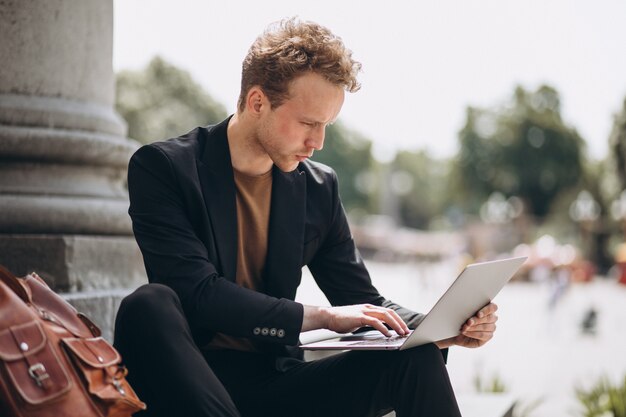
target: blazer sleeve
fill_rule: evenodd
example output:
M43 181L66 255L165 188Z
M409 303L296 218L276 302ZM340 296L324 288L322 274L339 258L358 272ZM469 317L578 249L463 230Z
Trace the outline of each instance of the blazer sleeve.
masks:
M330 179L332 204L328 231L317 252L308 266L312 273L317 284L324 293L332 305L346 305L367 303L394 309L407 324L411 328L415 328L422 319L423 315L401 306L383 297L373 285L371 279L353 239L344 209L339 196L337 176L332 170Z
M132 220L134 234L142 253L149 281L168 285L178 294L193 333L199 343L207 343L215 332L267 342L297 345L303 317L303 305L286 299L279 299L241 287L220 275L210 257L206 246L199 237L198 224L192 224L191 210L201 209L188 194L194 195L198 202L203 201L199 191L194 193L192 184L180 184L181 179L167 154L156 145L146 145L138 150L129 162L128 183L130 202L129 214ZM260 331L266 328L277 330L271 333ZM190 165L179 169L195 169Z

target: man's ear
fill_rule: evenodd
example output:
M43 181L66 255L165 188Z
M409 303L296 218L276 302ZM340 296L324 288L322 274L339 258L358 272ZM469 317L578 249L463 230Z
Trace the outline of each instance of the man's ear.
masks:
M250 114L259 116L269 103L267 96L263 92L259 86L253 86L248 92L246 99L246 108Z

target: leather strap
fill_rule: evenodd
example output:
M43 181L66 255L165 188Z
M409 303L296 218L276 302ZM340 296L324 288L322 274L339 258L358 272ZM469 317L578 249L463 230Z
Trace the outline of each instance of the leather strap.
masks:
M27 290L22 282L18 278L0 264L0 280L3 282L16 294L26 303L31 303L31 298L30 294Z

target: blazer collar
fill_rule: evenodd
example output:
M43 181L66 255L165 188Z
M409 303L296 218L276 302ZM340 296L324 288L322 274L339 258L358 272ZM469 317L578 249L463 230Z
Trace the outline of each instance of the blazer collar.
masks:
M222 122L204 130L203 147L198 164L198 173L203 196L208 213L210 222L213 232L212 236L217 252L219 262L216 266L224 277L234 282L236 273L237 241L237 228L235 186L227 135L227 128L230 117Z
M274 165L267 252L264 279L264 293L277 297L294 298L302 267L302 257L306 208L306 173L297 169L291 172L283 172ZM236 274L237 238L236 192L227 135L229 117L224 121L207 129L202 153L198 165L201 187L213 230L214 243L217 249L221 271L224 277L234 282Z
M201 160L213 173L222 175L227 173L233 182L232 165L228 142L227 132L228 124L232 116L217 124L209 127L205 130L206 134L204 140L203 149L201 152Z

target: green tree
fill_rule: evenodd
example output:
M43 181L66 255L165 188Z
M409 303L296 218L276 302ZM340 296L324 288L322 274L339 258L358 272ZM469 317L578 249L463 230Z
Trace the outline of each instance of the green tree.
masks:
M398 209L401 222L404 226L421 229L429 229L434 218L443 215L448 202L448 180L450 169L450 161L433 159L424 151L411 152L407 151L399 151L392 163L390 181L389 185L398 199Z
M159 57L155 57L143 71L122 71L117 75L116 92L116 110L126 121L128 125L128 136L143 143L160 140L181 135L198 126L203 126L223 120L227 115L226 111L222 105L218 103L195 82L187 72L175 67Z
M615 116L612 131L609 140L612 155L614 159L616 170L619 180L622 189L626 189L626 100L625 98L621 111Z
M372 142L359 133L338 122L327 127L323 150L315 153L313 159L330 166L337 172L339 183L339 189L344 205L348 211L356 209L367 212L372 212L376 185L373 173L376 169L376 163L372 155Z
M584 152L584 143L576 130L563 122L560 112L560 100L557 90L548 86L542 86L532 93L520 87L516 89L512 100L503 107L490 109L467 108L467 122L459 134L460 149L454 174L459 194L468 199L471 208L474 212L489 194L496 191L508 196L516 195L523 200L528 213L540 220L545 218L554 202L561 193L578 184L583 174Z

